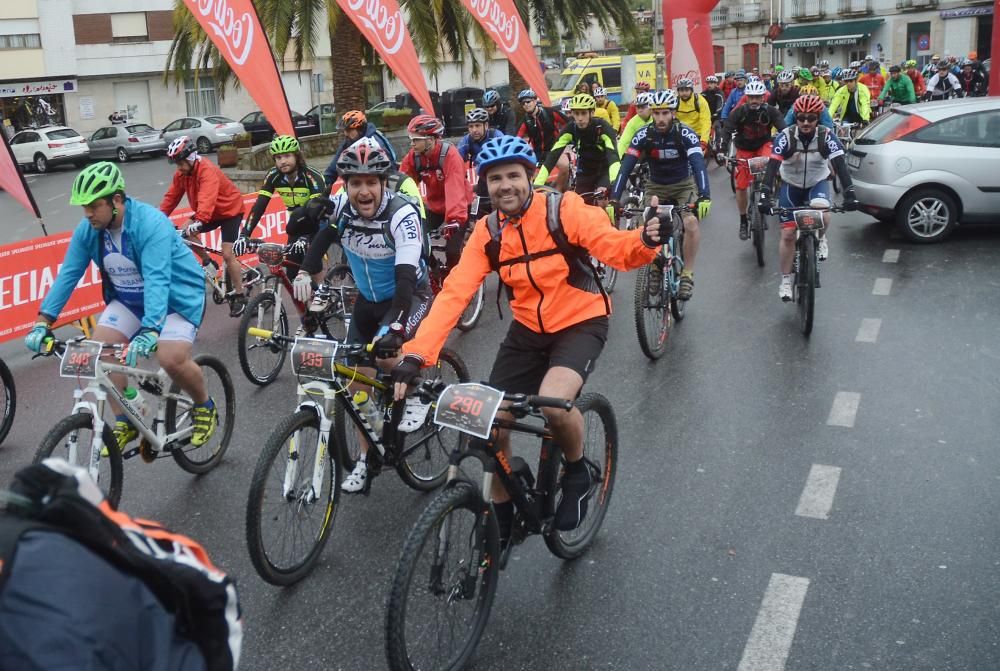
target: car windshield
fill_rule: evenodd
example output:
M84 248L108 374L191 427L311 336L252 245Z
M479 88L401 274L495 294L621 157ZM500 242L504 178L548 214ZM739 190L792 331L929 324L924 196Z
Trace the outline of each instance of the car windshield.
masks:
M51 140L64 139L79 137L79 133L74 130L66 128L67 129L60 129L46 132L45 134L47 138Z
M150 126L146 124L133 124L126 127L130 133L135 134L147 133L151 132L155 132L155 129Z
M221 116L210 116L204 118L211 123L216 124L234 123L234 120Z
M576 83L580 76L580 71L575 71L568 74L562 75L556 86L555 86L553 90L561 91L565 91L574 89Z

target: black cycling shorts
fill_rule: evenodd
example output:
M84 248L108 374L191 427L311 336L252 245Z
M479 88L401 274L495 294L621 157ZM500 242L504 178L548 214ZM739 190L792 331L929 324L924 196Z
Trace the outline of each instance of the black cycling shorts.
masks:
M597 174L590 174L584 175L578 171L575 192L579 194L591 193L602 187L610 191L611 185L610 179L606 169Z
M513 321L496 357L490 376L490 385L509 393L538 394L543 378L549 369L556 366L569 368L579 373L585 382L594 368L608 337L609 319L605 316L590 319L554 333L544 334L537 333L517 321Z
M221 238L223 243L234 243L239 234L243 219L243 215L242 214L229 218L216 220L205 223L201 231L202 233L206 233L221 227Z
M359 295L356 300L347 337L347 343L370 343L374 338L382 326L387 326L396 315L388 315L392 304L392 299L379 302L371 302ZM413 295L407 320L403 327L407 341L413 337L421 321L429 312L433 296L427 286L416 290Z

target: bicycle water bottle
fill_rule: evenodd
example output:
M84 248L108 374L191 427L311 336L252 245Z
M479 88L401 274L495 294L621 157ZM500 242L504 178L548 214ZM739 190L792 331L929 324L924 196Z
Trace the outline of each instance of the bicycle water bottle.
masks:
M123 396L130 406L140 415L145 415L148 407L145 399L141 392L132 386L127 386L123 392Z
M362 412L363 416L367 419L369 424L377 435L381 435L383 427L383 419L376 405L365 391L360 390L355 393L353 398L355 403Z

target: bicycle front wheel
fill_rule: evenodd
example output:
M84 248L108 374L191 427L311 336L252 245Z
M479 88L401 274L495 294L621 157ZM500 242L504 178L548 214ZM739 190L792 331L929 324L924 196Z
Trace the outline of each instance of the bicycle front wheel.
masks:
M229 445L235 423L236 408L235 393L232 381L227 369L220 360L210 355L202 354L195 357L194 361L201 369L209 397L213 400L218 416L218 423L212 435L206 443L197 447L188 442L173 449L171 453L177 464L184 470L193 474L203 474L213 469L221 460ZM169 435L191 424L193 402L174 382L170 389L171 396L166 403L166 430Z
M238 334L238 355L241 368L248 379L256 385L265 386L275 380L287 355L285 348L272 342L248 335L247 328L254 327L274 332L284 336L288 336L288 323L284 306L277 302L276 293L269 291L264 291L249 301L240 322Z
M11 372L9 368L1 358L0 361L0 410L2 410L2 417L0 417L0 444L2 444L8 433L12 425L16 409L16 390L14 380Z
M469 482L458 482L441 492L422 513L407 537L396 568L387 604L386 625L386 649L389 666L393 671L409 671L417 669L457 670L464 668L473 654L487 623L499 576L499 531L494 517L478 491Z
M662 272L657 270L653 264L648 264L637 271L634 292L634 314L636 331L641 351L649 358L655 360L661 357L665 351L671 325L671 314L668 305L668 298Z
M804 336L810 336L813 327L816 277L816 238L812 235L805 235L799 238L798 246L800 251L799 256L799 266L796 278L797 300L800 328Z
M588 393L581 396L575 404L584 417L584 460L591 471L592 485L588 497L588 510L580 526L572 531L559 531L552 529L543 536L547 546L554 555L564 559L575 559L586 551L598 533L605 517L613 490L617 464L618 439L616 418L609 402L604 396L594 393ZM549 492L556 491L555 477L549 483ZM550 473L555 476L557 469L553 468Z
M683 220L674 209L672 276L671 281L670 310L676 322L681 322L685 318L686 301L678 300L674 288L684 267L684 239L685 233Z
M286 419L274 429L258 459L248 495L246 513L246 539L251 560L260 577L274 585L287 586L299 581L312 571L330 534L339 507L341 466L321 434L318 415L312 410L301 410Z
M32 463L39 463L50 457L62 458L74 466L88 469L94 448L99 451L96 481L111 507L117 509L122 494L123 478L123 458L110 425L105 423L97 446L94 442L94 419L93 414L82 412L68 416L57 423L43 439Z
M484 287L482 283L461 315L457 324L458 329L464 332L469 331L476 326L482 313L484 305Z
M763 223L763 215L756 207L750 206L751 216L750 229L753 245L755 249L756 259L759 267L765 266L764 251L764 243L765 235Z

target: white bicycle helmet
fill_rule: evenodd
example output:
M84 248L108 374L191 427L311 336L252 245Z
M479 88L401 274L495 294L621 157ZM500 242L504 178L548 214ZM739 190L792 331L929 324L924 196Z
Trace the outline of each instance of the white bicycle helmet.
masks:
M683 78L678 81L676 87L678 90L683 88L690 89L694 89L694 83L692 79L688 78Z
M795 76L793 72L789 70L784 70L778 74L776 79L778 83L790 83L794 81Z
M652 92L651 108L656 109L668 109L675 110L678 106L678 98L675 92L669 89Z
M651 92L643 92L636 96L635 101L634 100L636 106L639 107L651 105L653 97Z
M854 80L856 80L858 76L856 70L852 69L846 69L841 72L840 76L840 80L843 82Z
M595 98L597 97L606 96L606 91L603 87L598 85L594 85L592 89L592 94Z
M766 86L763 82L758 80L749 82L744 90L745 95L750 96L763 96L767 94L767 90Z

